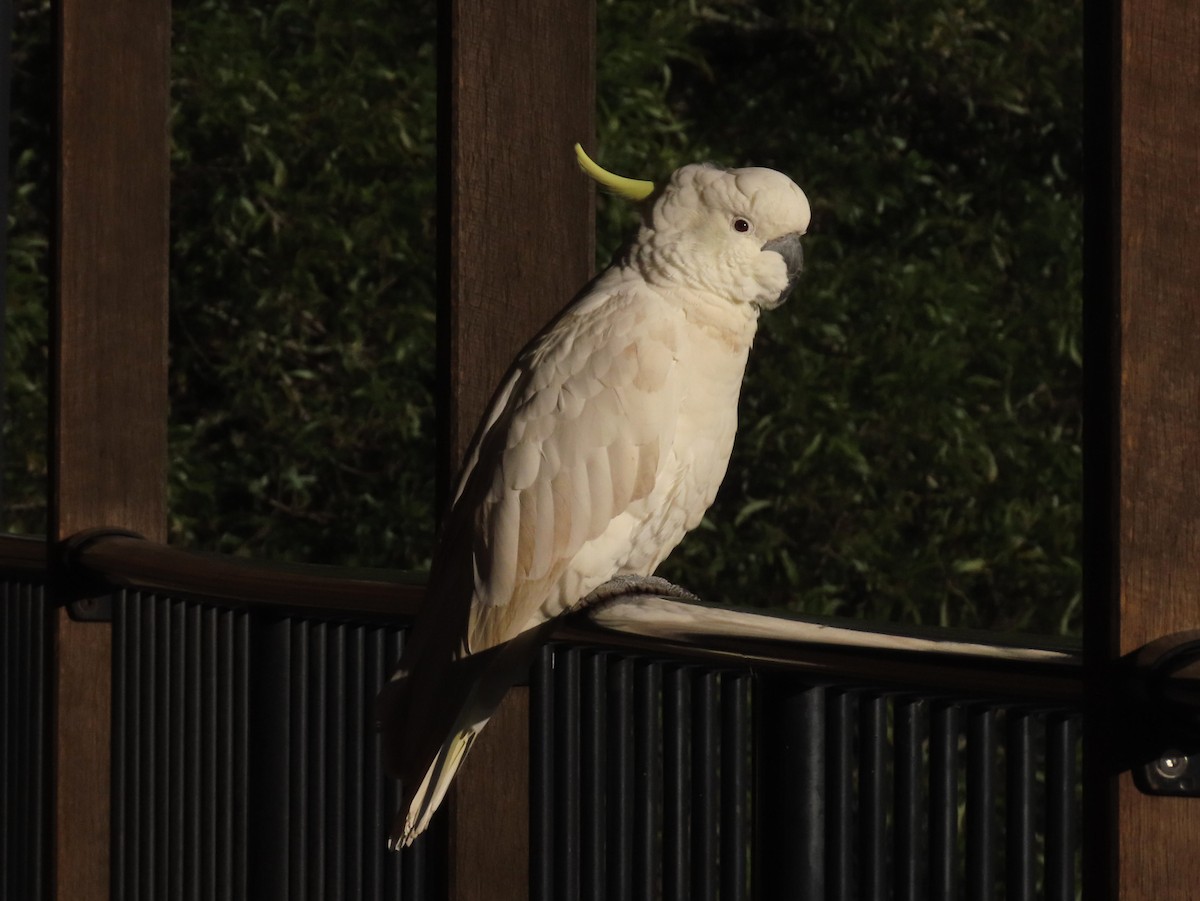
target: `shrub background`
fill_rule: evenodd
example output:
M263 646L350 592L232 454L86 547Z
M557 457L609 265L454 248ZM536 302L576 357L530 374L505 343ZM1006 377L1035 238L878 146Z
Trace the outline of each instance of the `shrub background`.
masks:
M662 571L712 600L891 620L1055 632L1077 630L1080 592L1081 4L1012 3L738 2L599 0L598 155L614 171L651 178L693 159L772 166L793 174L815 205L806 274L791 302L764 318L743 396L741 432L725 485L706 520ZM435 3L253 1L189 0L174 3L171 372L171 537L180 545L278 559L422 569L432 553L434 269ZM4 437L5 529L44 529L46 218L48 206L48 17L42 3L17 3ZM601 266L634 221L625 204L602 196L597 214Z

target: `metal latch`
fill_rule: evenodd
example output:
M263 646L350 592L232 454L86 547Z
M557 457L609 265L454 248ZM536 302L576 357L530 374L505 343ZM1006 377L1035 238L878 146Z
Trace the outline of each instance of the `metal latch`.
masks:
M1135 739L1139 752L1132 770L1135 784L1147 794L1186 797L1200 797L1200 630L1170 635L1149 644L1133 655L1136 674L1131 710L1134 721L1126 723Z

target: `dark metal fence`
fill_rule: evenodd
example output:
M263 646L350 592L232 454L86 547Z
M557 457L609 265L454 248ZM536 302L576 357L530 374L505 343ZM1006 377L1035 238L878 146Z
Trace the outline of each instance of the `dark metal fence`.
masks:
M546 901L585 899L830 899L1075 899L1079 861L1079 714L1068 704L960 695L951 689L917 692L842 680L837 683L557 645L544 653L534 675L534 897Z
M4 580L0 614L0 897L14 899L42 897L46 889L47 855L48 738L50 655L47 634L47 612L44 587L35 580L17 576Z
M394 783L382 775L371 713L373 698L401 652L401 629L240 610L125 591L114 602L114 718L113 741L114 898L126 899L296 899L426 899L424 843L396 855L383 842L398 799Z
M532 734L534 899L650 899L654 898L743 899L750 897L750 854L754 823L752 676L746 671L731 671L558 644L545 650L534 670Z
M577 625L542 653L532 672L530 872L534 899L610 899L1072 899L1076 896L1079 828L1077 666L913 651L729 641L718 647L607 633ZM76 564L107 584L141 584L113 592L113 897L125 899L425 899L445 890L442 851L424 839L400 855L386 851L384 838L396 801L395 786L380 772L370 702L402 649L403 627L378 615L397 589L385 581L342 580L338 595L309 575L196 557L123 537L89 545ZM0 851L6 897L38 898L45 892L47 609L40 588L10 571L3 606L3 840ZM354 596L358 611L334 603Z

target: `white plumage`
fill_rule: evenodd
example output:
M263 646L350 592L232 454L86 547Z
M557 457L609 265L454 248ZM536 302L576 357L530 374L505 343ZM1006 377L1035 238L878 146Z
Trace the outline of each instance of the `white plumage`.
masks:
M426 827L472 742L540 640L538 628L617 575L650 575L711 505L726 469L736 431L738 395L760 312L781 303L800 271L800 238L809 225L809 204L800 188L774 170L690 165L677 170L646 210L635 242L519 354L502 383L468 452L433 567L427 599L398 671L379 698L386 765L402 781L404 801L391 840L405 846Z

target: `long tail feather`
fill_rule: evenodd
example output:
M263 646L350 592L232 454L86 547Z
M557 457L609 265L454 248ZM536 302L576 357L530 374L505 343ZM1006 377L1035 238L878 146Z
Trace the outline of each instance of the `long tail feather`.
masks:
M544 641L553 622L527 631L501 645L445 663L399 670L379 693L376 710L381 736L381 751L385 770L400 779L402 802L394 820L388 843L391 848L407 847L426 829L472 745L510 687L521 676L527 673L536 650Z
M407 806L397 811L389 839L389 848L397 849L409 846L428 826L431 818L443 799L459 768L465 759L476 737L485 724L486 720L465 731L459 732L442 746Z

